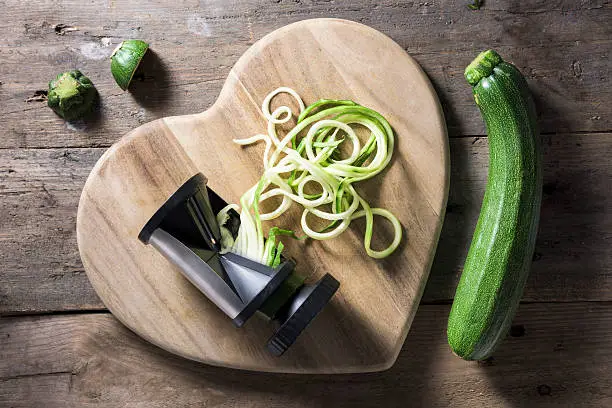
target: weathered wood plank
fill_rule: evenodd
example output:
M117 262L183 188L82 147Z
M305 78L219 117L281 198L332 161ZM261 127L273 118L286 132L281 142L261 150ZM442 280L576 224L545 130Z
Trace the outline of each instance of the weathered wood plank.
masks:
M150 407L184 406L247 407L387 407L404 406L407 400L414 406L435 407L517 407L603 407L612 405L612 392L609 381L612 375L612 305L608 303L572 303L568 304L523 304L517 315L513 332L500 347L493 360L486 363L466 362L452 355L447 346L445 330L449 305L421 306L396 365L386 372L361 375L310 376L251 373L205 366L169 354L147 343L126 329L111 316L107 314L4 318L0 323L0 405L16 407L117 406Z
M8 312L43 311L75 309L94 309L103 307L86 277L77 248L75 231L77 207L81 189L90 170L104 149L29 150L0 150L0 248L0 276L3 283L0 287L0 314Z
M0 262L3 266L0 270L0 313L40 312L58 310L98 309L104 307L93 291L82 268L75 240L75 218L79 195L87 174L104 149L0 149ZM576 134L543 137L545 182L540 231L531 275L527 284L524 301L612 300L612 192L608 186L612 175L612 134ZM487 156L487 138L461 138L451 140L451 187L446 218L424 300L431 303L452 298L477 218L486 180Z
M0 141L0 147L48 147L105 146L140 124L162 116L190 113L204 110L214 102L230 68L249 45L272 30L301 19L319 17L339 17L363 22L389 35L417 59L431 78L443 103L451 135L483 135L484 127L461 73L477 51L494 46L526 74L538 102L543 132L604 131L612 129L609 101L612 97L609 60L612 47L612 9L607 1L598 0L576 3L568 0L554 1L495 2L476 12L469 10L463 0L448 2L345 1L267 2L253 0L233 2L218 0L198 4L194 1L176 1L172 8L138 1L110 1L105 8L96 2L46 1L34 3L13 1L5 10L5 23L0 28L0 38L5 39L0 49L3 62L0 66L1 127L7 131ZM79 66L94 82L102 95L100 115L90 121L67 126L41 102L25 102L38 90L45 89L48 80L61 71ZM157 56L148 75L133 93L122 93L112 80L107 59L116 44L129 37L140 37L150 42ZM56 24L66 24L79 29L57 35Z

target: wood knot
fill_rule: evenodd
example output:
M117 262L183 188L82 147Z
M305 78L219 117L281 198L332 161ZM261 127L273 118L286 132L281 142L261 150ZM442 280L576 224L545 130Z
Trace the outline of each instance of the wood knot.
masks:
M61 24L55 24L54 29L55 33L62 36L66 34L67 32L76 31L78 30L78 28L68 25L59 23Z
M33 95L24 100L26 101L24 102L42 102L47 100L47 96L48 92L47 90L36 90Z
M571 67L572 73L574 77L579 78L582 76L582 72L583 72L581 65L582 64L578 61L573 61Z
M551 387L545 384L544 384L537 386L537 391L540 396L546 396L551 395Z

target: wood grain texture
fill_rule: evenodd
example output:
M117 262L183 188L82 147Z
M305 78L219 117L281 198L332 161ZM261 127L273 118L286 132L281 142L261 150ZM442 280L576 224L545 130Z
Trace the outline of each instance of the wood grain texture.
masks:
M104 308L85 275L78 253L75 234L76 207L86 177L105 149L0 149L0 215L1 246L0 257L0 280L6 284L0 286L0 314L49 312L55 310L88 310ZM612 252L609 244L612 227L612 196L609 186L612 170L607 158L612 157L612 134L564 134L543 137L544 187L542 218L532 271L523 296L524 301L537 302L593 300L612 301ZM453 296L477 218L486 180L488 147L486 138L451 139L451 183L446 216L430 277L423 298L425 302L449 301Z
M292 372L352 372L384 370L394 363L417 308L431 267L446 205L449 166L447 135L441 108L429 81L416 63L398 45L379 32L361 24L339 19L304 20L273 32L251 47L233 68L217 102L203 114L165 118L137 128L110 148L95 165L84 187L77 217L77 240L86 273L104 304L128 327L160 347L186 357L216 365L253 370ZM245 148L232 143L232 139L261 133L267 125L259 106L267 94L281 85L297 89L307 105L321 99L352 99L386 116L395 132L395 148L389 168L378 178L357 187L373 206L386 208L397 216L405 230L402 245L393 256L376 262L363 251L363 226L353 226L339 240L287 243L287 252L295 259L301 273L315 280L330 271L341 283L341 287L328 306L281 359L271 356L263 346L274 328L253 318L241 331L155 250L136 240L144 224L185 181L199 171L209 178L208 186L229 202L239 202L240 196L257 182L263 170L261 162L262 148ZM299 230L299 208L274 221L274 225ZM373 242L389 242L392 233L380 223L374 230ZM325 72L325 76L315 77L312 72Z
M146 224L163 204L188 180L198 172L198 170L174 135L160 119L141 126L128 134L106 151L98 161L90 173L96 177L89 176L84 186L77 215L77 240L80 242L91 237L79 237L78 233L95 233L99 239L91 241L95 247L101 245L106 241L100 231L110 231L112 235L105 238L117 241L118 236L135 239ZM102 265L88 265L89 261L94 262L98 260L95 256L90 259L81 251L82 258L86 268L90 267L94 270L102 270L112 266L112 258L114 250L110 250L110 259ZM123 240L119 238L118 242L108 242L108 245L117 246L124 244Z
M108 314L2 318L0 325L0 405L18 408L43 406L53 408L100 406L105 407L182 407L195 406L273 408L324 407L404 407L409 400L411 407L551 407L600 408L612 405L612 392L610 388L612 349L612 310L609 303L573 303L569 304L525 304L520 307L511 336L504 341L492 360L485 363L465 362L452 355L446 343L445 326L450 307L446 305L420 307L397 363L389 371L368 374L303 376L299 375L254 373L211 367L176 357L140 339Z
M10 0L5 8L5 23L0 24L1 51L0 84L0 126L3 130L0 147L73 147L108 146L121 136L139 125L164 116L203 112L215 101L231 66L248 47L268 32L298 20L317 17L338 17L362 22L387 34L413 55L431 79L441 99L451 136L484 134L484 128L469 89L463 78L463 69L480 50L493 46L508 60L514 62L525 74L539 105L542 132L612 131L611 114L612 85L609 61L612 47L611 6L606 0L573 1L561 0L496 1L475 12L468 9L464 0L419 2L413 1L270 1L258 0L236 1L217 0L211 1L179 0L166 4L120 0L102 2L83 2L74 0L25 2ZM28 101L37 91L46 89L48 81L58 73L77 66L94 81L101 94L101 109L98 117L68 126L41 102ZM130 94L121 92L110 76L108 56L122 39L135 37L147 39L156 55L147 65L150 69ZM56 24L65 24L79 29L57 35Z

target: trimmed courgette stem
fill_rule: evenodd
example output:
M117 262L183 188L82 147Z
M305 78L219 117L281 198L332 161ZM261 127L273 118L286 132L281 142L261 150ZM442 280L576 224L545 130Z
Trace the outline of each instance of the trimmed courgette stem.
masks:
M507 333L519 303L531 263L537 232L541 200L542 182L541 160L535 107L525 80L516 67L503 61L495 51L485 51L466 70L466 78L473 87L473 93L486 125L489 144L489 174L481 211L452 307L448 324L448 340L453 351L462 358L470 360L488 359Z

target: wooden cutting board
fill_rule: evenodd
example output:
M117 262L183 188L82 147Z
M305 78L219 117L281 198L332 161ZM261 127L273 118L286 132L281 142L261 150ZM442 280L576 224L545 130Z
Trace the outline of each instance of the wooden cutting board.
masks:
M362 372L384 370L394 363L412 322L428 276L443 221L449 185L449 160L447 134L441 107L432 86L416 62L396 43L376 30L354 22L334 19L316 19L298 22L274 31L253 45L233 67L216 103L204 113L162 119L143 125L122 138L103 155L90 174L80 200L77 221L77 236L80 253L89 279L103 302L120 321L145 339L173 353L213 365L261 371L312 373ZM262 171L262 146L239 147L231 141L266 131L266 123L259 109L265 96L280 85L296 89L307 105L321 98L351 99L386 116L396 133L396 149L388 170L372 180L358 184L358 189L371 205L390 209L404 226L404 240L394 255L382 261L369 258L363 249L363 221L355 221L342 236L331 241L315 242L287 241L287 253L298 262L298 270L314 281L329 271L342 285L330 303L281 358L271 356L263 346L275 327L255 316L239 329L155 250L136 239L139 231L160 204L173 193L175 187L200 170L208 179L208 186L229 202L238 202L239 196L257 181ZM373 242L388 242L391 228L376 217ZM276 224L300 230L297 210L281 218ZM278 102L294 103L281 95Z

